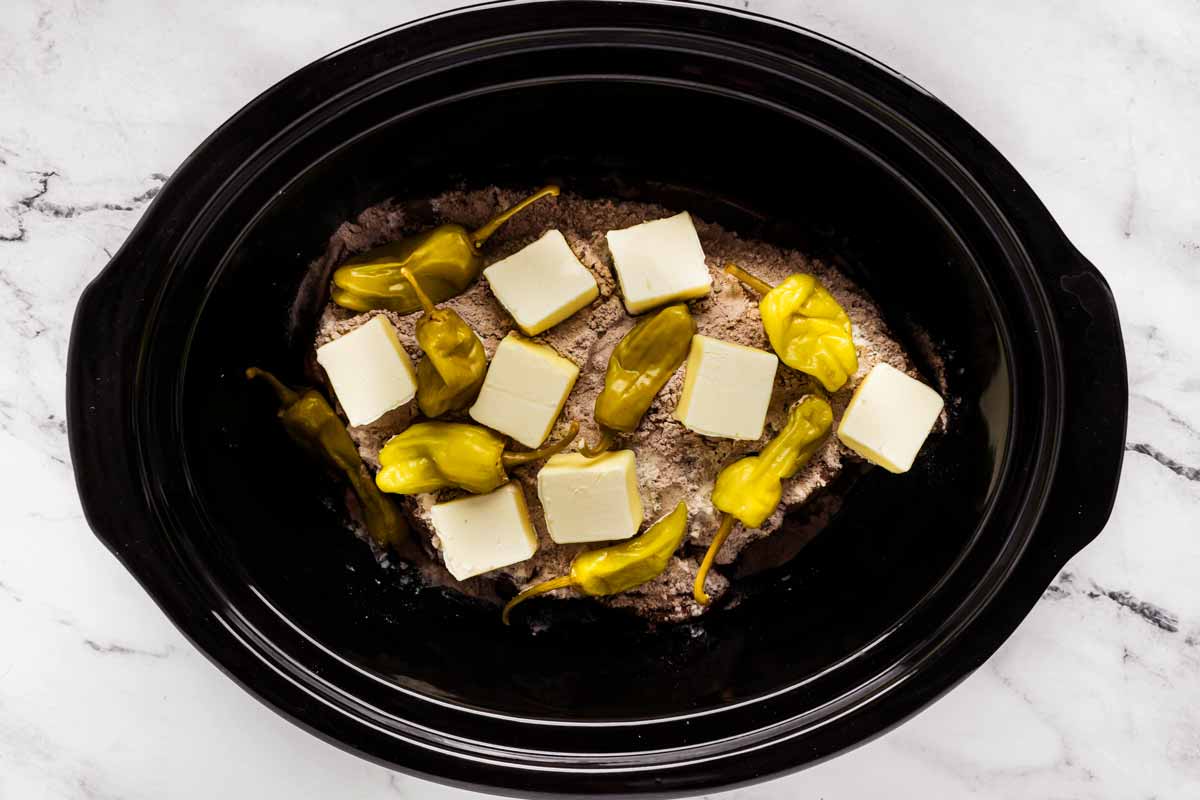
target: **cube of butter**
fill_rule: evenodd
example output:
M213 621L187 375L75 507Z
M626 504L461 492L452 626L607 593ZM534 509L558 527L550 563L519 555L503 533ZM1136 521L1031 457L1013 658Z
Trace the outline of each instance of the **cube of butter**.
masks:
M886 363L880 363L873 368L855 390L838 427L837 434L842 443L869 461L895 473L905 473L911 466L917 454L941 413L944 403L936 391Z
M607 453L595 458L588 458L578 453L560 454L549 459L538 473L538 495L544 511L549 535L557 544L628 539L635 534L643 521L643 508L638 488L635 455L630 449Z
M684 212L672 217L648 222L620 230L607 231L607 239L626 308L632 315L678 300L706 296L711 290L711 277L707 268L702 247L689 214Z
M385 316L377 315L359 327L317 348L316 357L328 376L334 391L352 426L365 425L375 421L385 413L409 402L415 397L417 386L415 370L408 354L398 339L395 328Z
M533 556L538 548L537 537L530 520L523 492L517 483L510 482L487 494L469 496L431 506L431 521L440 541L443 559L448 570L455 579L462 580L523 561Z
M535 448L541 445L551 430L579 374L578 367L548 346L530 341L511 332L501 341L491 362L478 397L468 413L476 421L507 435L529 448Z
M765 419L772 393L779 360L773 353L701 335L695 335L692 340L683 389L673 416L689 429L707 436L757 441L762 435Z
M487 267L483 273L493 293L526 335L536 335L563 321L593 301L599 294L597 283L591 272L581 264L559 230L551 230L533 243L514 254Z

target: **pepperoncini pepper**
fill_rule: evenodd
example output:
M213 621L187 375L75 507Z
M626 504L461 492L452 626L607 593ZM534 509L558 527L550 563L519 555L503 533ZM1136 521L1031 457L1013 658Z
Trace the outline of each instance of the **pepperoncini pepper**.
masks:
M527 599L562 588L575 587L587 596L606 596L620 593L652 580L663 572L687 531L687 506L681 501L671 513L662 518L641 534L625 542L581 553L573 559L568 575L548 580L524 590L507 603L502 612L502 621L507 625L513 608Z
M593 457L609 449L615 432L631 433L635 430L657 394L687 358L692 337L696 332L696 326L686 305L682 303L666 307L638 322L618 343L610 357L607 368L604 388L595 401L594 416L602 431L600 441L581 448L584 456Z
M748 456L724 467L717 477L712 495L713 505L723 513L721 524L705 555L695 580L693 593L697 603L706 604L711 600L704 590L705 580L718 552L731 531L735 519L750 528L759 528L777 507L782 497L782 480L793 476L805 466L830 432L833 417L831 408L825 399L809 394L793 405L783 429L755 456Z
M480 340L458 313L450 309L438 309L421 288L417 278L408 267L402 267L400 273L410 284L424 311L415 326L416 337L424 355L417 368L417 403L424 417L435 418L448 411L462 410L473 402L485 379L487 368L487 357Z
M369 534L382 546L390 545L397 546L408 536L408 525L390 500L381 494L369 474L343 423L326 399L314 389L298 391L292 389L264 370L249 368L245 373L248 379L263 379L274 389L280 403L279 418L289 436L308 452L321 460L347 481L357 497L362 509Z
M775 288L733 264L728 264L724 270L762 295L759 306L764 328L772 347L783 362L794 369L816 377L829 392L840 389L859 366L852 333L852 324L847 314L823 285L812 275L797 273L790 276Z
M376 486L385 492L404 495L431 492L445 488L460 488L476 494L488 493L508 481L507 469L554 455L569 445L578 432L578 423L572 421L566 434L556 443L528 452L506 452L506 438L480 425L450 422L422 422L414 424L388 441L379 453L381 467L376 476Z
M478 278L484 263L479 248L502 224L542 197L559 195L559 187L551 185L543 188L497 215L472 233L459 224L444 224L423 232L380 246L349 260L334 272L331 298L337 304L355 311L386 309L405 314L414 312L422 307L417 295L400 271L407 267L418 279L433 303L442 302L461 293Z

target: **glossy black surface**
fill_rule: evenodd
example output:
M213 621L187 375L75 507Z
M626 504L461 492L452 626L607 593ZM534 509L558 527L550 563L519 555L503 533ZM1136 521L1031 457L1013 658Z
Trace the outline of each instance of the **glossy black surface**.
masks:
M750 15L694 6L569 2L489 6L381 34L315 63L264 94L206 141L170 180L130 239L81 300L72 337L68 392L71 445L85 511L96 532L199 648L257 696L311 731L365 756L440 780L518 793L683 792L755 779L807 765L874 736L922 707L982 663L1026 614L1062 563L1100 531L1114 498L1124 439L1127 379L1115 307L1104 280L1069 244L1027 186L978 133L925 92L837 43ZM530 186L554 180L581 194L657 200L762 239L831 258L871 290L903 337L922 327L947 366L953 423L904 477L873 471L853 485L842 513L785 568L740 581L744 602L691 623L657 629L582 602L530 606L536 627L501 628L496 612L378 569L363 545L345 531L340 492L297 459L240 372L251 363L297 378L311 337L315 306L294 302L303 272L337 224L387 196L414 200L456 184Z

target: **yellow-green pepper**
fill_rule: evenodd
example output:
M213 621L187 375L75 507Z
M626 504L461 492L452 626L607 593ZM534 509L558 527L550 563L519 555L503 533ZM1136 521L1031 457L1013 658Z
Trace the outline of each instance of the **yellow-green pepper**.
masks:
M322 461L348 483L358 498L369 534L382 546L397 546L408 536L408 524L390 500L381 494L371 477L343 423L326 399L314 389L298 391L292 389L264 370L250 368L246 370L247 379L263 379L274 389L280 404L278 415L288 435L305 450Z
M724 269L762 295L759 306L764 328L772 347L783 362L794 369L817 378L827 391L836 391L857 371L858 365L851 322L845 311L822 284L812 275L797 273L790 276L775 288L731 263Z
M602 431L600 440L595 444L584 447L582 451L588 458L598 455L611 447L614 432L630 433L635 430L657 394L687 358L692 337L696 332L696 325L686 305L681 303L669 306L639 321L620 341L614 349L607 366L604 388L595 401L594 416Z
M379 456L381 467L376 476L376 486L385 492L404 495L431 492L446 488L459 488L477 494L489 493L508 481L507 469L554 455L568 446L577 434L579 424L572 421L565 436L556 443L528 452L510 452L506 450L507 438L481 426L467 423L447 422L422 422L414 424L389 440L381 450Z
M479 248L507 220L542 197L558 195L560 190L558 186L546 186L513 206L501 212L472 233L460 224L445 224L376 248L349 260L334 272L331 297L336 304L355 311L386 309L405 314L417 311L422 306L411 285L402 275L401 270L406 267L417 277L428 296L437 304L464 292L479 276L484 262Z
M451 309L438 309L421 287L417 278L408 267L402 267L401 273L411 286L424 311L415 326L416 337L424 355L417 368L417 402L423 416L435 418L449 411L462 410L471 404L477 396L486 376L487 358L481 341L458 313Z
M581 553L573 559L568 575L548 580L524 590L507 603L502 612L502 620L507 626L512 608L528 599L562 588L573 587L589 596L606 596L626 591L654 579L665 570L671 556L678 548L687 531L687 507L681 501L672 512L661 519L641 534L625 542Z
M723 468L717 477L712 495L713 505L723 513L721 524L706 553L695 580L694 597L700 604L707 604L710 600L704 589L705 580L718 552L731 531L735 519L749 528L759 528L777 507L782 497L782 480L792 477L807 464L830 432L834 415L827 401L814 395L807 395L791 407L786 425L757 455L745 457Z

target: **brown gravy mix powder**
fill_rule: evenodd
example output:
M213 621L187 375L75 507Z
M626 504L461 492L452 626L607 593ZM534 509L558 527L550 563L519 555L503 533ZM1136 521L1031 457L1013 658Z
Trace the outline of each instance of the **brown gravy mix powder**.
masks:
M780 364L762 440L753 442L711 438L692 433L671 417L683 386L683 367L664 387L634 434L619 437L613 449L634 449L647 526L684 500L689 510L689 535L662 576L629 592L596 600L658 620L681 620L704 611L692 598L692 583L702 554L718 527L719 515L709 503L713 482L720 468L741 456L758 451L783 426L789 405L816 387L814 379ZM536 338L580 366L580 376L549 439L560 436L570 419L581 423L579 444L598 435L591 415L613 348L636 321L623 308L604 233L678 213L654 204L584 198L567 193L537 202L501 228L484 247L486 264L511 255L553 228L558 228L600 287L597 301ZM920 378L908 356L888 330L872 301L840 272L801 253L742 238L718 226L693 217L713 280L712 295L690 303L699 333L770 351L760 320L757 295L721 271L730 260L774 285L797 271L816 275L851 317L859 361L858 373L830 398L836 425L857 383L876 364L882 361ZM526 193L495 188L449 192L431 200L432 219L408 220L405 216L425 216L388 203L375 206L335 231L326 253L312 268L323 275L347 257L439 222L457 222L472 230ZM539 541L539 550L530 560L461 583L453 580L442 567L428 513L431 504L462 495L458 491L399 498L431 558L422 568L426 578L476 596L496 598L495 578L511 580L514 589L567 573L572 558L587 545L557 545L549 538L537 495L536 478L540 463L515 469L510 476L522 484ZM804 470L784 484L783 503L760 529L748 530L738 524L722 549L707 583L714 599L729 589L719 565L730 565L744 548L778 529L788 508L802 504L833 480L847 460L859 460L832 435ZM481 279L463 294L441 305L456 310L481 338L489 357L515 324ZM418 314L403 316L387 311L355 313L330 303L321 317L314 348L353 329L379 313L388 315L415 364L422 357L413 332ZM367 426L349 428L368 466L378 468L378 452L387 439L404 429L416 414L415 401ZM441 419L470 419L464 414Z

